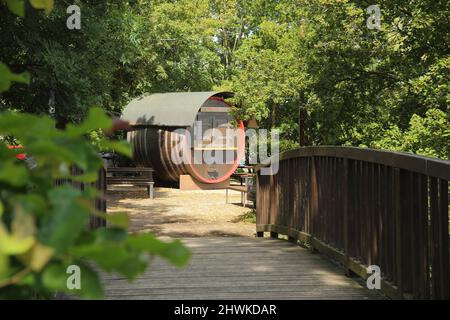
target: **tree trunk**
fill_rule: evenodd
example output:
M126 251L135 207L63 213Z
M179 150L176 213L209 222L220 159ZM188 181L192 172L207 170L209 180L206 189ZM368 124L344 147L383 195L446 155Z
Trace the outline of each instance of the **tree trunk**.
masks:
M307 115L306 110L304 107L300 106L299 111L299 143L300 147L306 146L307 145L305 133L305 123L306 117Z
M54 118L55 122L55 127L62 130L65 129L67 123L67 119L63 114L58 106L58 105L61 106L61 104L58 104L56 100L56 90L55 79L52 78L51 81L49 94L48 111L49 115Z
M273 129L276 125L276 106L275 102L272 102L272 112L271 116L272 120L272 123L271 124Z

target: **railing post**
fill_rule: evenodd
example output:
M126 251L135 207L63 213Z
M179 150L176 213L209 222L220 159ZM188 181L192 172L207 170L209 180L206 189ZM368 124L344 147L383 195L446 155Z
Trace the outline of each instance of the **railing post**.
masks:
M449 186L447 181L440 179L439 188L440 186L440 195L439 208L440 213L438 218L440 221L440 227L439 240L441 254L440 267L440 299L450 299L450 280L449 245L449 212L448 208L449 202L448 200L449 196Z
M310 195L311 195L310 201L311 209L311 217L309 221L310 225L309 224L310 236L315 237L316 230L315 226L319 208L318 209L319 203L319 194L316 167L317 167L316 162L316 157L312 156L311 159L311 191ZM316 252L313 243L311 243L311 252Z
M349 211L348 213L349 207L349 187L350 189L349 182L349 159L343 159L343 173L342 188L343 208L342 206L343 214L343 232L344 252L346 264L345 266L346 274L349 277L355 274L350 270L349 265L350 261L349 250Z
M402 269L403 271L402 260L402 230L401 207L401 202L400 169L394 167L394 186L393 191L395 223L395 264L396 283L401 297L403 297L403 276Z
M450 299L450 293L449 265L448 232L448 182L437 178L431 178L430 181L431 218L431 234L432 274L431 278L432 282L432 287L433 299Z

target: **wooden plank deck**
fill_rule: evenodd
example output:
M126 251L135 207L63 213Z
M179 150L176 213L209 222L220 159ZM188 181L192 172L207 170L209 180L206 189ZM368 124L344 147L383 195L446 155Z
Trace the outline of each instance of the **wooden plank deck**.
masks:
M343 270L318 254L312 254L307 250L283 240L264 239L241 237L224 237L220 238L184 238L183 242L191 248L193 256L189 266L178 269L159 259L155 260L145 274L131 283L113 274L103 274L102 278L105 288L106 299L174 299L178 300L193 299L209 300L214 299L248 299L265 300L288 299L385 299L379 293L369 290L354 280L345 276Z

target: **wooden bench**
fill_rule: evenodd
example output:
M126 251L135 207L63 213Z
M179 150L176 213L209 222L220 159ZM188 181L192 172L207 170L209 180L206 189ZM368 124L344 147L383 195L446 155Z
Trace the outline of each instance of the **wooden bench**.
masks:
M241 202L244 207L246 207L246 201L247 191L247 187L245 186L239 186L231 185L226 188L226 203L228 203L228 198L229 190L233 190L236 191L241 192Z
M249 200L255 202L255 199L251 199L247 196L249 195L250 181L254 176L254 174L241 174L241 177L243 177L245 181L245 186L244 184L243 186L241 181L241 185L231 185L226 188L226 203L228 203L228 194L229 194L228 190L230 190L237 191L241 193L241 202L244 207L248 206L247 205L247 201Z
M107 176L106 180L108 185L118 185L129 184L137 186L146 186L149 198L153 199L155 197L154 190L154 185L153 174L154 170L151 168L124 167L123 167L111 167L107 169Z

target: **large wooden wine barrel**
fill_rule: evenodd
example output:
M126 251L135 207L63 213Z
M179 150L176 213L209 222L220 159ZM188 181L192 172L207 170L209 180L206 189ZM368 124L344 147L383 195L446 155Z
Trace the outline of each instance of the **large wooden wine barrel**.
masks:
M156 177L164 181L179 181L180 175L189 174L199 182L211 184L223 182L228 179L238 166L243 156L245 145L245 134L243 122L235 120L230 113L231 107L224 99L231 97L231 93L201 92L197 93L178 93L154 94L134 100L124 109L123 118L131 123L135 130L128 132L128 139L134 147L134 160L137 166L154 167Z

